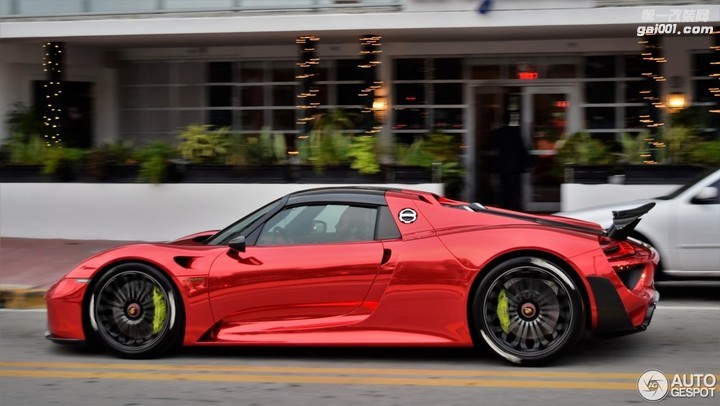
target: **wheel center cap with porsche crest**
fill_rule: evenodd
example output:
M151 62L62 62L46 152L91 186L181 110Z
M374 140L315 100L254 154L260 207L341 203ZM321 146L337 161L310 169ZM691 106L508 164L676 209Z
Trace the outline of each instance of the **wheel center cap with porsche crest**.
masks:
M132 303L128 305L126 309L126 313L130 319L135 319L140 316L141 310L141 306L137 303Z
M521 317L522 316L526 319L531 319L535 317L537 313L537 308L533 303L527 302L523 304L522 304L520 308Z
M402 223L406 224L410 224L416 221L417 219L417 212L414 210L410 208L403 208L398 214L398 218Z

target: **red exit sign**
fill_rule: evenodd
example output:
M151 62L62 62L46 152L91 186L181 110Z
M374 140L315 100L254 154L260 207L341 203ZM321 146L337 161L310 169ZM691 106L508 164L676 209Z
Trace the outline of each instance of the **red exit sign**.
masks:
M521 71L523 72L518 72L518 79L525 80L533 80L538 79L538 72L534 71Z

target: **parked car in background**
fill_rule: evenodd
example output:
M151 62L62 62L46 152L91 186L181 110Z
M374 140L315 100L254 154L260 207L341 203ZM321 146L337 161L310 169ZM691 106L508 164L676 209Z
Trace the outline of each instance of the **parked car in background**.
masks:
M556 215L590 221L606 226L612 223L612 211L624 210L651 202L656 204L652 211L648 213L636 227L631 236L651 245L659 251L661 260L657 273L658 277L689 278L720 277L720 169L707 171L685 185L665 196L645 200L611 204L573 211L561 212Z

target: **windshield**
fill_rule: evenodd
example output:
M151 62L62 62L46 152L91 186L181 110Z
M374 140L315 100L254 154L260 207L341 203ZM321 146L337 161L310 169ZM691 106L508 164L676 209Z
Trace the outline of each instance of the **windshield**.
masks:
M206 241L207 245L224 245L228 243L233 239L238 236L250 225L274 209L278 204L281 199L277 199L246 216L216 234Z
M658 200L669 200L673 199L677 197L684 192L689 189L715 171L716 170L708 170L701 173L686 184L675 190L669 194L655 198Z

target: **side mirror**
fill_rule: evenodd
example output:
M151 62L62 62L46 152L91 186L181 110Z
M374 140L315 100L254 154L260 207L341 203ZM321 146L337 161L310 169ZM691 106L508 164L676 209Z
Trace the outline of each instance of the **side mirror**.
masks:
M691 203L696 204L715 204L720 203L718 188L713 186L709 186L702 189L692 198Z
M228 244L229 248L237 252L245 252L246 248L246 239L244 235L241 235L231 240Z

